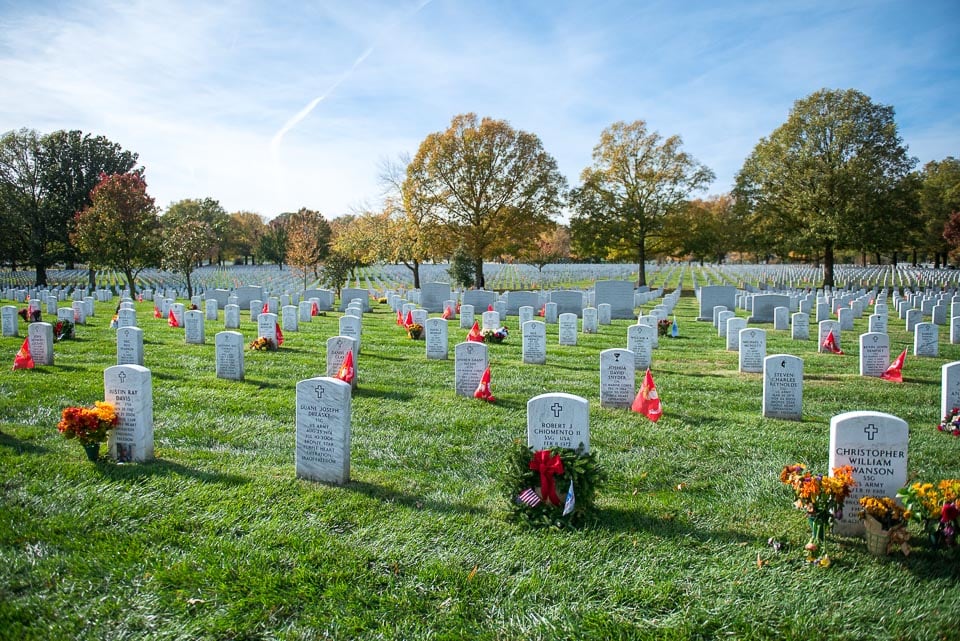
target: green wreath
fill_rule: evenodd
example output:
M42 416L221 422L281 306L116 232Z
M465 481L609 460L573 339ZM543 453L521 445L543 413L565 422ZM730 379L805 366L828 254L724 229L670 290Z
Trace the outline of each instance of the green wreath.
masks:
M559 456L564 472L554 475L556 491L561 500L560 506L542 498L542 490L537 495L538 503L531 505L519 499L526 490L536 490L540 485L540 473L529 466L537 453L518 440L510 453L504 483L504 490L511 509L510 515L513 520L526 523L533 527L555 527L560 529L581 527L594 511L594 499L597 486L605 480L605 474L598 464L594 454L584 452L582 446L576 450L564 448L550 448L550 456ZM572 511L564 515L565 499L572 480L574 491L574 506Z

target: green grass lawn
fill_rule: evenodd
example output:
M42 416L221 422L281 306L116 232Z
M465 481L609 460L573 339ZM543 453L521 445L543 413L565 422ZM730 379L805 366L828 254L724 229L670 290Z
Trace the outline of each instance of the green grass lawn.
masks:
M761 375L737 373L737 353L727 352L710 323L696 323L696 299L684 296L676 310L682 337L662 340L652 369L666 412L656 425L635 413L599 407L599 351L626 345L627 321L616 321L572 347L557 346L557 325L548 326L548 364L523 366L515 317L507 343L490 346L495 405L454 396L453 361L426 361L423 341L409 341L385 304L365 316L358 388L353 398L351 483L339 487L299 480L294 475L294 389L297 381L324 373L325 339L337 333L336 312L302 325L276 353L247 351L244 383L216 379L213 338L223 322L207 322L207 345L184 345L183 332L153 319L151 303L138 304L139 325L145 330L145 364L153 373L155 461L144 464L89 463L78 443L61 438L55 427L63 407L103 399L103 369L115 363L114 331L108 325L115 303L97 305L97 316L77 330L77 340L56 344L56 365L31 371L0 370L0 639L711 639L960 639L960 561L918 544L913 554L882 559L869 555L862 540L828 536L833 566L825 569L805 564L806 522L777 476L783 465L797 461L827 472L830 417L858 409L890 412L910 423L909 474L918 481L960 476L960 439L938 432L941 365L960 358L941 327L940 358L907 358L902 385L858 376L857 336L866 330L866 316L842 336L846 355L817 354L815 341L796 342L768 326L767 354L792 353L804 358L804 421L794 422L761 418ZM610 477L598 493L596 517L580 531L532 530L510 522L501 482L511 442L525 437L527 399L545 392L569 392L590 400L591 446ZM913 344L891 307L891 354ZM1 338L0 353L9 365L23 338ZM257 328L244 313L241 329L249 342ZM770 536L789 544L784 552L767 545ZM451 347L467 335L451 325Z

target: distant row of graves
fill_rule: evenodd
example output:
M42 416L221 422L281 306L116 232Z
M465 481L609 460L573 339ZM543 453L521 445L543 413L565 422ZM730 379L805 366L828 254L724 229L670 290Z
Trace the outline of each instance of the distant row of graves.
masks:
M856 320L869 312L869 331L859 337L860 375L879 376L890 366L888 327L892 307L914 337L914 356L938 357L939 327L950 322L950 343L960 343L960 296L952 290L906 290L879 288L847 290L785 288L781 291L752 292L726 285L706 285L698 288L699 321L712 323L727 350L739 352L739 372L762 374L763 417L802 420L803 359L793 354L766 354L766 324L776 331L789 331L795 341L810 341L810 319L818 325L818 350L822 352L831 334L837 351ZM214 339L216 376L231 380L245 379L241 310L257 326L257 338L277 339L281 332L296 332L319 312L339 312L338 335L326 339L326 375L296 382L296 475L302 478L340 484L350 479L351 398L360 376L348 383L334 377L349 353L360 371L363 321L371 306L371 291L349 288L342 291L338 306L332 290L311 290L273 295L260 286L245 286L230 290L211 290L180 304L177 290L143 291L142 299L154 303L155 315L183 330L186 344L204 344L207 324L224 322ZM599 325L610 325L614 319L637 319L625 329L624 344L600 351L600 405L609 408L629 408L636 392L636 373L651 367L660 338L658 328L672 314L681 292L641 289L626 281L601 281L591 290L497 292L479 290L455 291L446 283L429 283L419 290L384 292L389 310L424 326L425 359L448 360L451 322L463 330L481 322L484 328L497 328L506 317L516 315L521 334L523 364L546 364L546 325L556 324L559 345L575 345L579 333L596 333ZM861 531L854 507L861 495L892 496L906 483L908 428L902 419L880 412L853 412L833 417L830 432L830 466L853 465L858 484L838 529L847 535ZM121 292L116 311L117 365L104 370L105 400L116 406L121 426L110 435L109 452L118 461L149 461L153 456L152 376L144 364L143 329L138 326L136 306L128 292ZM590 447L588 399L558 391L538 396L528 401L528 445L535 449ZM94 302L114 304L110 290L7 288L1 296L82 326L97 311ZM491 360L485 343L466 341L454 345L453 389L457 395L471 398ZM41 321L28 323L28 342L40 365L53 365L53 325ZM941 415L960 403L960 362L943 364ZM3 336L19 336L18 306L0 307ZM635 317L635 308L651 308Z

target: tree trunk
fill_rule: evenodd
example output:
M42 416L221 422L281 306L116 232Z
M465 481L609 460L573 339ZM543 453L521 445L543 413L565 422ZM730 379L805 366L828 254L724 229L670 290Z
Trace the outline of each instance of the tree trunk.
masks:
M475 260L475 264L476 284L477 289L485 289L485 279L483 271L483 262L482 258Z
M891 264L895 267L897 266L898 262L898 254L895 250L892 254L891 259Z
M862 266L865 267L867 266L867 252L862 250L861 254L861 258Z
M643 238L639 244L638 249L638 286L645 286L647 283L645 273L645 238Z
M413 274L414 284L415 289L420 289L420 274L419 269L420 265L418 259L413 259L412 264L410 268Z
M186 272L186 281L188 289L188 299L192 299L193 295L191 276L191 272Z
M833 287L834 285L834 250L832 241L827 241L824 248L824 281L823 285Z
M918 263L918 251L915 247L912 252L912 267L916 267Z
M94 289L96 286L96 280L97 270L91 267L88 270L88 283L91 289Z
M881 256L879 252L875 252L875 261L878 266L881 265L882 260Z
M39 262L35 265L36 279L35 286L47 286L46 264Z
M127 279L131 297L135 299L137 293L134 276L132 272L129 268L125 268L124 273Z

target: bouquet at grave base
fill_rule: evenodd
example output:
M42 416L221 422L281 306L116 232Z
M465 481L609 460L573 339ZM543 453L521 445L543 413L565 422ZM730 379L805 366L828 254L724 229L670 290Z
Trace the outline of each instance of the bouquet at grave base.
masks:
M957 535L960 530L960 479L944 479L935 483L915 483L898 491L897 496L903 503L906 509L905 517L922 525L925 534L934 548L952 548L958 545Z
M504 490L511 509L510 515L512 519L536 527L575 528L581 526L594 512L594 499L597 487L607 478L593 453L584 452L582 446L576 450L564 448L553 448L536 452L517 439L509 455L504 482Z
M276 343L271 339L267 337L259 337L249 344L249 349L257 351L275 351L278 349Z
M813 474L807 470L805 465L798 464L784 466L780 476L781 482L793 488L795 498L794 506L806 513L811 533L810 539L805 546L808 562L828 567L831 561L825 553L821 555L827 529L832 526L833 520L842 517L842 508L855 483L852 475L853 469L851 465L833 468L833 475Z
M671 326L671 322L667 319L660 319L657 324L658 336L668 336Z
M422 324L417 323L413 323L413 324L406 326L407 334L409 338L415 340L419 339L422 335L424 329Z
M106 441L110 430L118 426L119 419L112 404L105 402L96 401L94 407L68 407L63 410L61 419L57 426L58 431L68 439L76 439L83 445L97 444Z
M31 311L29 308L23 308L18 311L18 314L24 321L29 323L41 321L41 309L36 309Z
M881 529L889 533L885 552L888 554L898 548L907 556L910 552L910 547L908 543L910 536L906 529L907 521L904 508L891 497L884 497L864 496L859 499L860 511L858 515L861 520L868 521L872 519L879 525Z
M483 342L490 343L501 344L509 335L508 329L504 326L502 326L495 330L487 328L482 332L483 338Z
M56 341L75 339L75 324L69 320L64 319L59 321L58 321L54 327L54 336Z
M940 424L938 424L937 429L938 431L952 434L955 436L960 437L960 408L956 407L953 407L948 415L944 417Z

